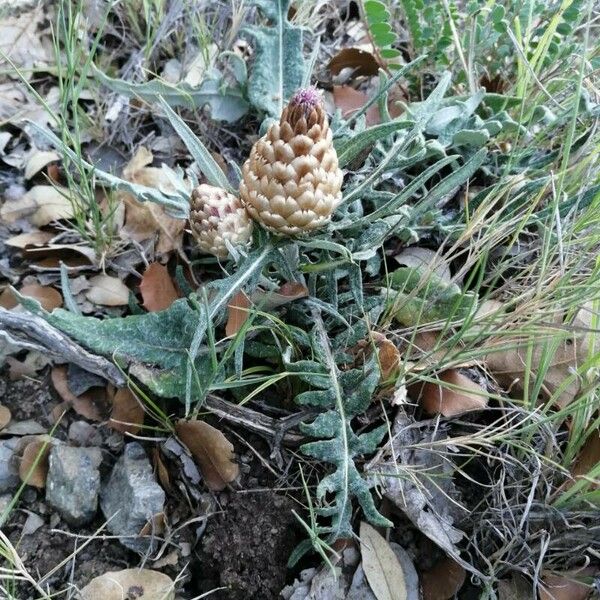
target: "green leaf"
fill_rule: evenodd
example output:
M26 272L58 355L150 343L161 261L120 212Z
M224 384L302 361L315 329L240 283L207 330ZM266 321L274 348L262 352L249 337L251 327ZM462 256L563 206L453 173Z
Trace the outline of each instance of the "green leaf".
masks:
M210 184L224 189L231 192L235 191L230 184L225 175L208 150L194 134L184 121L177 115L163 98L159 97L159 101L166 114L167 118L186 146L201 171L206 177Z
M285 102L302 85L305 67L303 55L303 33L301 27L293 26L287 19L290 0L252 0L252 4L258 6L269 20L269 25L263 27L249 26L244 29L255 41L255 57L249 80L248 91L249 98L253 105L275 119L281 114Z
M470 130L466 129L460 131L453 136L453 144L460 146L461 145L480 147L486 144L490 137L489 133L486 129L476 130Z
M377 46L382 47L390 45L396 41L396 35L393 33L383 33L374 35L374 40Z
M109 77L98 68L93 67L94 76L104 85L114 91L125 96L139 98L148 103L158 102L160 96L172 107L181 106L191 109L201 108L208 105L211 111L211 117L215 120L230 122L235 122L248 112L248 104L239 90L225 87L218 80L208 79L202 82L199 87L194 88L184 83L173 85L157 79L144 83L132 83Z

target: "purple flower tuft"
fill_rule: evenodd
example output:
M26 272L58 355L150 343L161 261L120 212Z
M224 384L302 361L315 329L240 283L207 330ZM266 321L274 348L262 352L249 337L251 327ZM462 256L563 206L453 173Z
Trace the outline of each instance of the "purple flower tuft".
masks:
M317 106L321 103L321 95L315 87L309 87L307 88L299 89L293 96L290 101L290 105L301 105L307 108L311 109Z

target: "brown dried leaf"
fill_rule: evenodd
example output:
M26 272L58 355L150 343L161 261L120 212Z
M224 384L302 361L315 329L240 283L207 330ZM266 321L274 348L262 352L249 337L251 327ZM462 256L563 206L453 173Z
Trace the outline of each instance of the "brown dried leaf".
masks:
M333 86L333 97L336 108L340 109L344 118L348 117L353 113L360 109L369 99L367 95L363 92L356 90L349 85ZM366 123L368 126L380 123L381 119L377 105L375 104L368 109L366 115Z
M5 245L23 250L24 249L31 246L44 246L56 235L55 233L37 230L36 230L20 234L7 239Z
M563 408L575 399L580 389L580 380L574 379L563 389L565 379L572 379L572 373L587 360L591 345L594 341L594 336L589 332L593 313L590 305L586 304L579 311L569 329L565 333L551 357L548 350L553 349L550 340L556 340L563 327L563 315L556 314L547 333L540 331L526 339L517 339L511 340L490 338L486 346L490 351L484 358L487 367L502 386L521 392L526 378L527 365L530 365L530 380L536 380L540 368L545 368L544 381L541 390L542 400L550 399L559 388L561 392L556 401L559 408ZM494 346L501 349L493 352Z
M38 185L33 187L19 199L5 202L0 209L0 218L8 223L13 223L21 218L28 218L29 222L38 227L42 227L56 220L67 219L73 217L73 205L69 198L69 193L66 188L56 187L49 185Z
M451 282L451 275L450 268L439 254L430 249L421 247L411 247L403 249L399 254L394 256L395 261L404 266L418 268L423 268L432 272L442 279L447 282Z
M99 305L110 306L124 306L128 304L129 298L129 290L125 284L118 278L109 276L104 274L100 274L90 279L89 282L91 286L86 292L86 296L89 301Z
M600 463L600 429L596 429L589 435L580 451L578 456L573 465L571 472L574 477L579 477L586 476L594 467ZM596 483L593 487L598 488L600 484Z
M498 600L529 600L533 594L532 589L532 585L523 577L519 575L514 575L509 579L505 579L497 581L497 586Z
M175 586L171 578L164 574L154 570L134 568L125 570L108 572L95 578L78 593L82 600L122 600L126 598L135 598L139 600L174 600L175 596L174 590Z
M379 65L372 53L358 48L343 48L332 58L328 64L329 69L333 75L337 75L345 68L349 68L353 69L353 77L364 76L373 76L378 74L379 69Z
M18 291L23 295L38 300L44 309L49 312L63 305L63 299L61 294L54 288L33 283L24 286Z
M0 430L4 428L10 421L12 417L11 411L5 406L1 404L0 405Z
M151 312L155 312L167 309L179 296L166 267L157 262L153 262L148 267L144 273L140 286L140 292L142 296L144 307Z
M251 306L251 302L243 290L235 294L228 305L228 315L225 332L227 337L235 336L242 327L248 318L249 314L249 307Z
M100 422L105 420L106 410L106 390L95 386L79 396L75 396L68 387L67 370L67 366L60 366L52 369L51 375L51 379L55 389L62 399L70 405L77 413L86 418L93 421Z
M488 398L487 393L483 388L455 369L451 369L443 372L439 376L440 384L428 382L420 386L416 384L408 391L412 394L416 391L423 409L431 414L441 414L446 417L457 416L469 411L482 409L487 406Z
M180 421L175 425L175 431L182 442L187 446L199 467L208 488L214 491L219 491L225 488L227 484L236 479L239 474L239 467L234 461L233 446L219 430L202 421L196 420Z
M305 285L299 282L287 282L280 287L278 291L274 292L269 292L266 294L266 298L263 298L264 294L257 295L256 298L253 296L254 301L267 311L289 303L295 300L307 297L309 296L309 292Z
M159 481L161 485L165 491L170 492L172 489L169 472L163 460L159 449L155 447L152 452L153 462Z
M160 512L152 516L140 531L138 535L142 537L147 536L152 536L161 535L165 532L166 528L166 516L164 512Z
M445 557L436 563L432 569L421 574L421 583L423 596L423 600L448 600L454 597L464 584L466 576L466 572L463 567L450 557Z
M21 480L25 483L34 487L41 488L45 488L48 469L48 458L51 447L48 439L39 439L30 442L26 445L19 465L19 475Z
M539 594L540 600L587 600L591 590L590 586L586 585L575 580L575 578L567 574L561 575L546 573L542 573L542 581L539 587Z
M381 378L383 381L387 381L393 378L398 372L401 362L401 356L399 351L395 344L389 340L384 338L376 343L378 350L378 356L381 373Z
M360 523L360 541L363 570L371 589L378 600L406 600L408 593L404 573L400 562L387 541L371 526L365 522Z
M162 207L150 202L140 203L133 196L124 193L120 196L126 207L125 225L122 231L122 239L133 239L139 242L158 236L158 241L156 247L156 253L160 255L168 253L180 247L186 220L180 219L175 219L167 215ZM173 191L173 185L162 169L146 166L152 163L153 157L152 153L144 147L140 147L130 162L123 170L123 178L134 183L156 188L166 192Z
M122 433L129 433L133 435L137 434L141 429L144 419L145 413L143 407L131 390L128 388L122 388L117 390L113 397L111 415L108 424L111 428Z

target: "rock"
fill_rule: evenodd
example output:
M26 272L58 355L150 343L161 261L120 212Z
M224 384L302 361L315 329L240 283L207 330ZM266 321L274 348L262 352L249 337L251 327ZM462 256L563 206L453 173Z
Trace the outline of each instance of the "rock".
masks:
M0 441L0 494L12 491L20 485L20 480L17 461L15 455L15 451L19 442L19 438L10 438L5 440Z
M102 489L100 503L105 517L108 521L107 528L111 533L123 536L120 540L122 544L129 548L142 553L154 547L152 536L141 538L135 538L152 518L162 512L165 499L165 493L155 480L152 467L141 445L135 441L126 445L123 454L115 465L107 483Z
M0 516L4 514L8 509L14 497L10 494L6 493L7 494L0 494Z
M25 511L28 512L28 516L23 526L22 535L31 535L41 527L44 525L44 520L37 514L29 511Z
M73 421L69 428L68 435L69 439L79 446L98 446L102 444L102 435L94 426L85 421Z
M49 468L46 486L46 500L48 504L57 510L63 519L72 525L81 525L87 523L93 519L97 511L98 497L100 486L100 475L98 469L102 459L101 451L96 448L80 448L61 445L52 448L49 457Z

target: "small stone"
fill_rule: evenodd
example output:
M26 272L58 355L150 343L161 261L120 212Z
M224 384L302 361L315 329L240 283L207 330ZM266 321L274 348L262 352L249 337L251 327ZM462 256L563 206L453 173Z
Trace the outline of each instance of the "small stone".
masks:
M31 535L41 527L44 525L44 521L38 514L28 511L28 516L23 526L22 533L24 535Z
M15 456L15 451L19 442L19 438L10 438L0 442L0 494L6 492L12 491L18 487L20 482L17 460Z
M344 550L342 554L343 558L343 561L346 566L355 566L359 564L360 560L360 554L354 546L350 546Z
M0 494L0 515L4 513L7 511L13 499L13 495L7 493L5 494Z
M98 469L102 459L101 451L96 448L79 448L60 445L52 448L49 457L49 468L46 489L46 502L57 510L63 519L72 525L80 525L90 522L96 515L100 485L100 475Z
M101 491L100 504L105 517L108 521L107 528L111 533L121 535L120 540L123 545L138 552L145 552L155 547L152 538L135 538L153 516L163 512L163 507L165 500L165 493L155 480L152 467L142 446L135 441L126 445L123 454L114 466L108 481Z
M102 436L98 430L92 425L85 421L73 421L69 428L68 435L69 439L79 446L98 446L102 444Z

